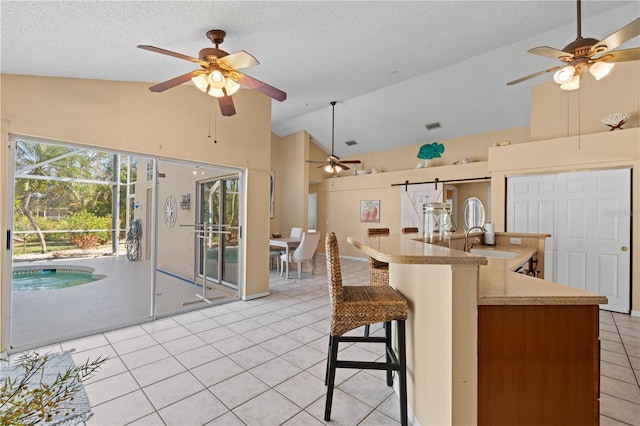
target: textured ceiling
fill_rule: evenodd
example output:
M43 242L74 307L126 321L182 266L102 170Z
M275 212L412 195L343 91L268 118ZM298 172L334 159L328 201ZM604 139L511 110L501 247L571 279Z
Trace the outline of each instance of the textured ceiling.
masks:
M189 62L135 48L139 44L148 44L196 57L201 48L212 46L204 34L212 28L223 28L228 34L221 48L231 53L242 49L254 55L262 64L243 71L288 93L288 99L283 103L272 101L272 129L280 137L305 128L312 136L315 143L329 152L331 148L331 101L336 100L335 154L344 157L391 148L529 125L530 86L551 80L549 74L508 88L506 82L559 64L554 60L526 53L532 47L546 45L560 49L576 38L576 3L572 1L421 1L401 2L339 1L286 2L214 1L75 1L0 1L1 73L159 83L196 68ZM582 36L603 39L640 15L640 1L591 1L582 1ZM425 124L440 121L442 128L426 132ZM627 42L622 48L638 47L638 38ZM357 140L357 146L345 146L347 140Z

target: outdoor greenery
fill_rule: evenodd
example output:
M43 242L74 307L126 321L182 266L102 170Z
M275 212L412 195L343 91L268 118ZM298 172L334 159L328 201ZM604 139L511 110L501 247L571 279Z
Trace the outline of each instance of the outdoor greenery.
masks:
M35 352L31 352L21 356L14 367L21 371L20 375L5 377L0 383L0 425L28 425L45 424L53 419L53 416L69 416L76 410L64 404L73 400L82 383L101 367L108 358L100 357L94 361L87 360L84 364L70 368L56 376L51 384L43 380L45 367L48 360L47 354L42 356Z
M25 140L19 140L16 145L16 179L14 205L14 233L16 241L27 243L35 241L39 242L41 254L48 252L48 242L58 245L62 241L84 249L110 242L112 223L111 218L112 212L114 159L118 157L109 153ZM120 185L120 224L125 222L126 185ZM120 166L119 181L126 184L127 163L121 162ZM135 181L136 169L134 160L131 165L131 180ZM49 232L71 230L75 232ZM32 231L25 235L20 231Z

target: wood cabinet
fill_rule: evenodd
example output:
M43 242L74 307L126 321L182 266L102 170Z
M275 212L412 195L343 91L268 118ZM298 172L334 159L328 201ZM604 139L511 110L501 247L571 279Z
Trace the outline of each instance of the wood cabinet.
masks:
M478 307L478 424L495 426L502 425L599 425L599 376L598 305L488 305Z

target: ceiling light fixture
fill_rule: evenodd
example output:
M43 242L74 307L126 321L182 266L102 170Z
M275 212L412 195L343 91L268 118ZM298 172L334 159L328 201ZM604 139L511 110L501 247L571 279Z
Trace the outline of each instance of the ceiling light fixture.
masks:
M573 77L576 71L575 67L571 65L567 65L556 72L553 77L555 82L559 84L564 84L569 82Z
M586 66L589 70L589 71L596 80L599 80L608 75L615 64L601 61L592 63L580 64L576 67L572 65L568 65L558 70L554 75L554 81L559 84L561 89L566 90L575 90L579 88L581 71Z
M609 74L615 63L602 62L597 62L592 64L589 68L590 72L597 81Z
M208 74L204 72L192 78L192 81L197 88L203 92L208 94L211 96L219 98L226 96L230 96L237 92L240 87L240 85L231 78L224 75L222 71L218 69L215 69Z
M580 76L578 75L574 75L569 81L560 85L561 90L568 90L566 91L574 90L578 89L580 85Z

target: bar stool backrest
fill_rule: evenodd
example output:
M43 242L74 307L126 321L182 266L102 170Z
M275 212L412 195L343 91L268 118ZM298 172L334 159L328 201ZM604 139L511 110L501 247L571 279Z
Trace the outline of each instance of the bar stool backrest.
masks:
M334 231L326 234L325 243L325 250L327 273L329 288L330 301L333 312L343 299L343 295L341 271L338 242Z
M389 235L390 231L389 228L368 228L367 231L367 236L384 235Z

